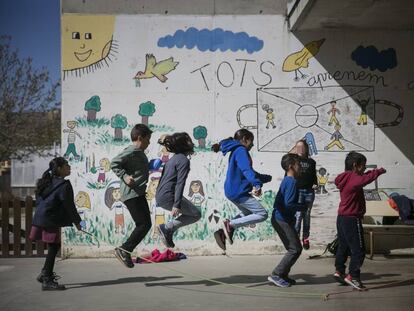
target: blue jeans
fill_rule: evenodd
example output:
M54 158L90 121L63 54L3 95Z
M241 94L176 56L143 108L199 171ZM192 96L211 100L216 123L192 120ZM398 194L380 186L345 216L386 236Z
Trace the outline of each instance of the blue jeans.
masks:
M201 217L201 213L200 209L190 202L190 201L183 197L181 201L180 212L181 212L179 216L171 220L166 223L165 227L173 232L175 232L178 228L197 222ZM163 202L158 205L164 209L171 211L174 203L172 201L167 203Z
M268 213L256 199L251 196L246 200L247 201L239 202L232 201L232 203L236 205L243 215L241 218L239 213L239 217L235 218L230 221L230 225L235 228L241 227L265 221L268 217Z
M311 211L315 197L315 194L313 189L299 189L304 198L304 200L306 207L304 210L296 212L296 218L295 229L300 237L301 226L302 228L302 221L303 223L303 230L302 239L308 239L310 234L310 225Z

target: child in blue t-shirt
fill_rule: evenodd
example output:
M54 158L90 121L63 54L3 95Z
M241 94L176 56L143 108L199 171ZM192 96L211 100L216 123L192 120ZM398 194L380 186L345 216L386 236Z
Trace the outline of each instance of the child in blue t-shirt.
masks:
M282 157L281 166L285 170L286 174L280 185L273 207L274 209L271 221L272 225L278 234L287 252L268 278L269 281L280 287L288 287L297 283L288 277L291 268L299 257L302 251L302 246L295 228L296 219L295 214L305 207L298 196L298 191L296 185L296 179L300 173L300 159L298 155L294 154L287 154Z

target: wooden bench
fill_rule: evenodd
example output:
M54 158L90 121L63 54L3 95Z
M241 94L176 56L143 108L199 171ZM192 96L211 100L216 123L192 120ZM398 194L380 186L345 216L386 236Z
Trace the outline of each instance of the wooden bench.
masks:
M369 258L372 259L375 253L387 253L393 249L414 248L414 226L412 225L397 224L393 225L382 225L383 217L397 217L399 216L398 212L391 208L386 200L382 200L380 201L366 201L366 212L363 223L365 242L369 251Z

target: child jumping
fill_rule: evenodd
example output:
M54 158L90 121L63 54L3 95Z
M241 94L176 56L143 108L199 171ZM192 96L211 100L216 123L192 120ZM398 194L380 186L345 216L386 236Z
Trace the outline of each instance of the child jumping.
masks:
M151 218L146 196L146 191L149 174L149 163L144 151L146 150L150 143L152 131L145 124L136 124L131 131L131 138L132 144L126 148L111 161L111 168L121 181L120 185L121 199L129 211L136 226L127 240L119 247L115 248L115 255L126 267L131 268L135 267L130 254L146 235L151 228Z
M190 137L186 132L169 134L159 143L165 147L167 151L174 154L165 165L157 189L155 198L157 205L171 212L173 219L165 224L161 224L157 227L161 238L166 247L172 248L176 246L173 241L173 234L181 227L197 222L201 217L201 211L187 199L183 197L183 193L187 177L190 170L190 161L188 157L194 153L194 145Z
M294 154L287 154L282 157L281 164L286 173L284 178L281 183L279 190L276 196L273 208L274 208L271 220L272 225L282 242L287 252L278 265L274 269L267 280L280 287L288 287L297 283L292 279L288 276L291 269L301 254L302 248L299 238L295 228L296 217L295 216L297 212L302 210L305 206L299 199L299 193L297 189L297 179L300 174L300 159L298 155Z
M335 180L335 184L340 191L340 202L338 210L337 225L338 246L335 263L336 271L333 276L339 283L350 285L359 290L363 289L364 286L360 279L360 270L365 257L365 247L362 222L363 217L366 211L366 204L363 191L363 187L377 179L382 174L387 171L383 168L375 169L365 172L367 158L363 155L356 152L350 152L345 159L345 172L341 173ZM345 276L346 262L349 253L350 255L349 274Z
M73 189L69 180L63 179L70 175L71 168L66 159L62 157L57 157L50 161L48 170L46 170L36 184L36 199L37 205L33 219L30 235L30 239L34 241L42 241L48 244L48 251L43 269L36 280L42 283L42 290L62 290L66 289L64 285L59 285L56 281L59 277L53 272L56 256L61 246L60 233L61 227L70 226L74 223L78 230L81 230L81 219L75 207Z
M271 181L272 176L260 174L254 171L252 167L252 160L249 152L253 146L254 137L253 133L245 129L240 129L235 133L234 138L229 138L221 141L211 147L214 152L222 151L223 155L230 153L228 166L224 188L226 197L234 204L238 207L242 214L237 217L230 220L226 218L223 222L223 229L218 230L213 234L218 245L221 249L226 250L226 240L233 245L233 236L236 228L265 221L268 217L268 213L256 199L252 195L260 196L262 184Z
M316 163L313 159L309 157L309 146L305 140L300 140L296 142L295 149L295 153L299 156L300 166L300 174L297 180L296 186L304 200L305 207L303 210L296 212L296 221L295 228L300 237L301 228L303 223L302 241L303 249L308 250L310 246L309 238L310 234L310 229L311 211L315 197L315 190L312 188L318 184L316 172Z

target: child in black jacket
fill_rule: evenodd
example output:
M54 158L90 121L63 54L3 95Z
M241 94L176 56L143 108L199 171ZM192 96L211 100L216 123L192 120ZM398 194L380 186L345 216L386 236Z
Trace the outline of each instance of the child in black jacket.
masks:
M53 271L56 256L61 246L60 235L61 227L70 226L74 223L78 230L82 230L80 225L81 219L76 210L72 185L69 180L63 179L70 175L70 166L66 160L62 157L58 157L49 162L49 167L38 181L36 187L36 198L37 204L30 234L30 239L34 241L42 241L48 244L48 252L44 266L37 280L42 283L42 290L65 290L65 285L59 285L56 281L57 278Z

